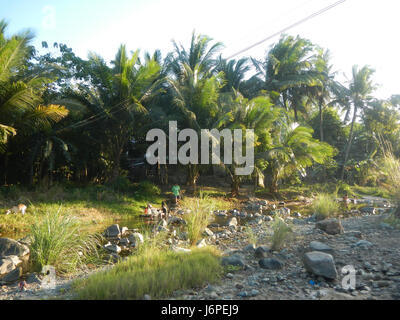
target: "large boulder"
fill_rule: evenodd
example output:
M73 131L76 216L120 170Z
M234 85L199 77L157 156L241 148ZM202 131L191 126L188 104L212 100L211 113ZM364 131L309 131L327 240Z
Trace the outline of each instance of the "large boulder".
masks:
M340 220L339 220L335 218L330 218L332 219L327 219L320 221L316 223L316 227L322 230L331 235L339 234L344 233L344 230Z
M307 271L312 273L318 276L321 276L327 279L333 280L337 278L338 274L336 268L332 255L323 252L313 251L305 254L303 259L304 265Z
M27 245L22 244L15 240L7 238L0 238L0 257L11 256L23 257L29 254L29 249Z

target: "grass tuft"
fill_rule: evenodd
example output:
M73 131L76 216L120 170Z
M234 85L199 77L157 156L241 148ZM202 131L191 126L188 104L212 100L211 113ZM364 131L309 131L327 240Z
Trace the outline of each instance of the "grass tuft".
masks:
M195 248L191 253L179 253L151 246L146 247L137 254L114 266L111 270L99 272L85 279L77 280L73 285L78 299L143 299L145 294L149 294L153 299L162 298L171 295L175 290L187 289L202 286L208 283L217 282L224 271L220 263L220 254L214 247L208 247L199 249Z
M321 194L318 194L312 205L312 209L316 216L317 220L321 220L334 216L338 213L339 209L339 204L335 201L334 197L328 194L323 193L319 193Z

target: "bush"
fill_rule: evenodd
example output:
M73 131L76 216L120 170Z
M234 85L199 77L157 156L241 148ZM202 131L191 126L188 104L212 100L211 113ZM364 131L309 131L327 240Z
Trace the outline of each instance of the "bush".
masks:
M282 249L286 242L289 240L293 233L292 229L288 224L284 222L282 218L278 217L277 217L272 225L273 233L272 237L271 238L271 249L275 251Z
M31 239L31 259L32 267L36 270L40 271L44 265L51 265L56 268L57 272L62 273L74 271L78 268L83 266L87 262L93 259L100 258L96 248L100 242L99 237L80 234L79 223L73 216L61 215L60 210L56 212L47 213L41 222L37 222L32 226L30 235Z
M213 199L200 193L200 198L185 198L182 204L185 208L189 208L191 211L186 217L185 219L187 223L187 229L188 237L192 245L196 243L202 237L202 233L209 223L215 206Z
M137 255L131 256L124 261L117 264L110 270L99 272L85 279L76 281L73 285L78 299L143 299L144 295L148 294L154 299L166 297L179 289L187 289L202 286L206 284L218 281L223 271L220 261L220 253L211 247L199 249L195 249L190 253L178 253L171 251L150 246L145 249L140 251Z
M137 191L140 195L147 196L147 197L150 196L160 195L161 193L161 191L159 187L153 183L148 181L142 181L141 183L140 181L137 187Z
M132 183L127 177L123 176L119 176L112 181L108 183L107 182L107 187L115 191L115 192L124 193L132 192L134 188Z
M339 205L334 198L334 197L328 194L320 193L313 202L312 207L313 212L316 216L317 220L322 220L326 218L334 216L338 212L339 208Z

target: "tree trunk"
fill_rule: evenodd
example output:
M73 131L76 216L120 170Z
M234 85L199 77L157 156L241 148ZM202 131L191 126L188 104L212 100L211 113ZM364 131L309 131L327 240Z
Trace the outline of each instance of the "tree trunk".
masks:
M274 194L278 193L278 176L277 174L273 172L272 175L271 183L270 187L270 191L273 195Z
M188 173L187 180L186 184L190 186L196 186L197 180L199 176L199 168L197 164L189 164L188 167Z
M357 106L354 106L354 112L350 130L349 139L346 147L344 160L341 173L341 178L340 178L343 182L346 163L348 159L349 154L351 147L353 136L353 132L354 124L356 119L357 111Z
M320 102L319 105L319 109L320 125L320 140L321 142L324 141L323 130L323 115L322 102Z
M239 194L240 183L240 179L235 176L234 176L231 183L231 193L232 197L237 197Z

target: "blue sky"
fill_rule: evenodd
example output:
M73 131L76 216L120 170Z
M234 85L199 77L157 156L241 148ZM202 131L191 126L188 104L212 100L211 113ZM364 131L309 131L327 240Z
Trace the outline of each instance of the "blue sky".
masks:
M65 43L84 59L90 50L102 55L108 61L113 58L120 43L125 43L130 51L139 48L143 51L161 50L165 54L172 49L171 42L172 38L187 46L193 29L224 43L226 48L220 53L226 57L258 41L320 9L335 2L335 0L245 0L166 0L79 0L0 0L0 18L5 18L9 23L9 32L14 33L30 27L36 34L35 45L40 46L41 41ZM397 34L400 29L400 20L398 16L400 4L397 0L376 1L372 0L348 0L337 7L287 32L294 35L298 34L331 51L333 68L350 76L352 64L367 64L376 69L374 80L381 85L377 92L377 96L385 98L395 93L400 94L400 88L398 78L400 67L398 56L400 45ZM271 44L277 41L277 37L237 57L250 55L261 59ZM340 73L340 80L345 81L345 77Z

